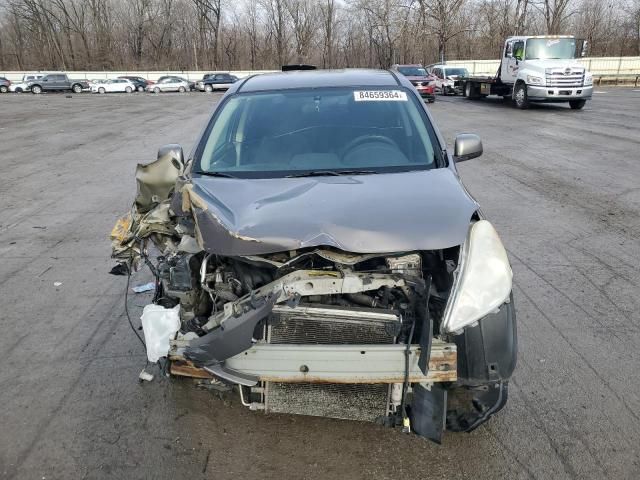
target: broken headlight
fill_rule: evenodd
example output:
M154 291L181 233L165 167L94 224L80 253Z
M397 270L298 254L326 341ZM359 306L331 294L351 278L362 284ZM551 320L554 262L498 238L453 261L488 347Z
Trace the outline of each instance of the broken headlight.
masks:
M470 227L469 233L460 255L460 260L451 294L444 313L442 330L449 333L456 332L480 319L495 310L508 300L512 287L512 272L506 252L494 227L487 220L480 220Z

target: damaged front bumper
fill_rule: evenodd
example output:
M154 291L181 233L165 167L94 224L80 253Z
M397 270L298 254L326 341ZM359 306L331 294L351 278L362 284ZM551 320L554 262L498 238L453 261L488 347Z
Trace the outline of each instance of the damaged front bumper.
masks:
M226 360L223 364L228 371L238 373L245 377L254 379L254 385L260 382L304 383L392 384L404 382L406 371L405 360L406 346L401 344L377 345L366 344L336 345L295 345L258 343L245 351ZM456 369L457 359L456 344L434 341L431 347L428 372L424 374L419 367L420 346L414 343L409 350L409 359L408 382L415 383L455 382L457 378ZM172 361L171 374L200 378L213 378L212 372L205 367L200 369L182 355L183 349L175 342L170 357Z

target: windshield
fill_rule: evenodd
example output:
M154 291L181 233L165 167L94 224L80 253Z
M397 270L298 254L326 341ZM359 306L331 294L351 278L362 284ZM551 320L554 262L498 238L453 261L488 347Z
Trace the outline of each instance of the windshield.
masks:
M446 68L445 71L446 76L468 76L468 70L465 68Z
M398 67L398 71L402 74L406 76L426 76L427 74L426 70L424 68L420 67Z
M370 173L434 169L442 157L434 131L422 107L412 93L400 87L393 89L372 87L368 89L346 88L305 89L241 94L230 97L216 114L208 126L196 150L195 159L196 173L220 173L243 178L265 178L326 171L330 174L359 171Z
M538 59L571 59L575 58L576 48L576 40L572 38L538 38L536 39L528 39L526 44L525 57L527 60Z

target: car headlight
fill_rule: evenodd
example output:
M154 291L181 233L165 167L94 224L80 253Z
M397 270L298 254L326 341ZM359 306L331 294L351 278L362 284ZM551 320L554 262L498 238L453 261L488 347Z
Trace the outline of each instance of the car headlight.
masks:
M545 82L543 78L535 76L528 75L527 78L527 83L529 84L540 85L544 85Z
M494 227L487 220L480 220L472 225L460 255L460 263L456 272L451 294L444 313L442 330L448 333L460 331L465 327L472 324L496 309L508 300L512 289L512 270L509 263L506 252Z
M591 73L586 73L584 80L584 85L587 86L592 86L593 84L593 77Z

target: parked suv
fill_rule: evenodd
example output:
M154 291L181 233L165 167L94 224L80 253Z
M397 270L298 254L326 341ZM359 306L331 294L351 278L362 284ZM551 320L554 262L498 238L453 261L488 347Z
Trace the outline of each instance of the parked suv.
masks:
M391 67L391 69L405 76L415 87L423 98L432 104L435 100L435 91L434 82L435 78L426 71L421 64L405 65L400 65L396 64Z
M234 83L239 79L237 77L228 73L221 73L217 74L206 74L201 81L197 81L196 88L201 91L211 92L215 90L226 90Z
M43 78L46 74L28 74L23 76L22 81L18 83L14 83L10 85L9 90L10 92L21 93L30 91L29 83Z

